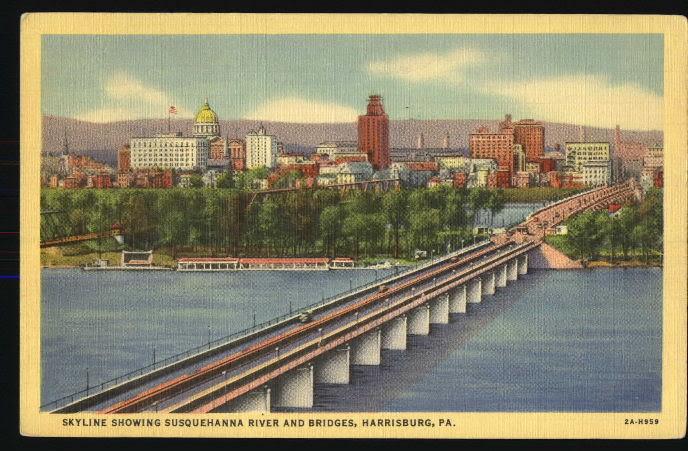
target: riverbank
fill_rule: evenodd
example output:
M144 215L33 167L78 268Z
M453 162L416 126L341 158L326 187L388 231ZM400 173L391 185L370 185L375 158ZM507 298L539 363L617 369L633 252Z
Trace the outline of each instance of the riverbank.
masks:
M545 237L545 242L568 257L573 260L579 261L584 268L640 268L663 267L662 254L656 253L647 260L645 260L640 252L636 250L629 252L626 257L616 254L613 258L607 249L600 249L598 258L586 260L580 260L568 242L566 236L556 235Z
M68 247L58 247L41 249L41 267L48 269L70 269L79 268L86 265L91 265L97 260L107 260L110 267L120 265L121 255L120 251L110 251L98 253L83 247ZM177 268L176 259L182 256L195 258L212 257L212 253L207 250L177 252L176 258L173 258L173 253L171 249L162 248L154 250L153 256L153 266L171 268ZM364 269L371 267L370 269L381 269L414 265L419 261L408 259L380 256L362 258L356 261L357 268Z

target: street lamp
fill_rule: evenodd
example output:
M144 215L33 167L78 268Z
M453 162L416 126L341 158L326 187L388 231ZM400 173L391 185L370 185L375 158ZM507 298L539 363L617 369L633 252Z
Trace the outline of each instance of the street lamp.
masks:
M227 388L226 381L226 377L227 371L225 370L221 373L223 377L223 397L226 397L226 392Z
M153 407L154 407L156 414L158 411L158 401L154 401L153 403Z
M277 358L279 359L279 354L280 348L278 345L275 349Z

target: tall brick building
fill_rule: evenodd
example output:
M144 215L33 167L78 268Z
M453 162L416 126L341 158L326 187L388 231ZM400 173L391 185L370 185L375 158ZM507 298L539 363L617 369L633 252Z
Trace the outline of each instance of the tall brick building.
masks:
M490 132L486 127L480 127L475 133L471 133L469 139L469 145L471 158L486 159L496 160L499 170L506 171L511 175L514 171L514 136L509 130L501 130L497 133Z
M531 119L524 119L513 123L514 143L521 145L525 153L527 162L538 162L544 155L545 132L543 124Z
M366 115L360 115L358 119L358 150L368 155L368 160L376 170L388 168L390 161L389 130L389 119L383 108L382 99L381 95L371 95L368 100L367 111Z

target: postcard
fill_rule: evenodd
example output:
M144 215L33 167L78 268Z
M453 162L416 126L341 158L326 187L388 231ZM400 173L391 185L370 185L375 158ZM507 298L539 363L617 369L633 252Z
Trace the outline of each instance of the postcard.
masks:
M141 14L29 13L21 18L21 434L32 436L133 437L564 438L674 438L684 436L686 425L686 268L687 30L685 17L649 16L335 14Z

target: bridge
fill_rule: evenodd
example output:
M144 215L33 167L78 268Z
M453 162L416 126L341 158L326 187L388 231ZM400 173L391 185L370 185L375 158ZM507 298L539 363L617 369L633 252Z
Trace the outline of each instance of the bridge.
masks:
M634 180L621 184L589 190L546 206L530 215L528 219L515 228L487 240L448 254L422 265L310 307L311 320L301 323L298 312L176 359L166 360L156 366L44 406L41 410L59 413L88 411L104 413L126 413L145 412L192 413L286 410L313 408L315 388L318 384L349 384L351 365L381 365L381 349L406 350L408 336L430 334L430 324L449 324L453 314L465 314L471 305L481 302L528 272L529 255L542 244L546 229L579 212L604 208L611 203L625 203L640 195L639 186Z

